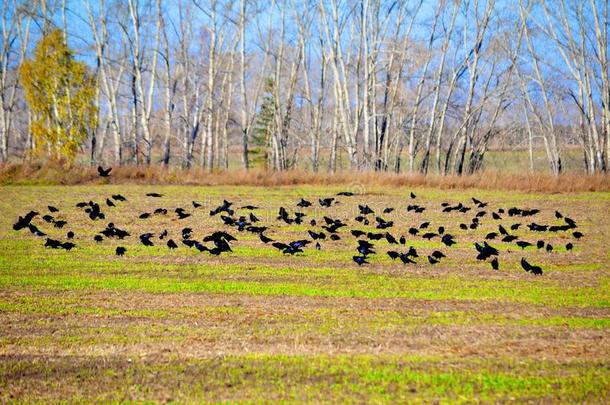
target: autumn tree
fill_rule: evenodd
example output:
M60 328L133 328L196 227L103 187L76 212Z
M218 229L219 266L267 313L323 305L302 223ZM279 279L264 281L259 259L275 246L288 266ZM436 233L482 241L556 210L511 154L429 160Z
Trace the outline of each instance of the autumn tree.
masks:
M64 33L57 28L43 37L36 46L33 59L24 61L19 69L20 80L25 92L26 101L33 115L31 131L39 151L46 151L49 156L54 159L64 158L72 161L86 138L88 131L96 128L97 110L95 103L95 82L86 65L75 60L73 52L66 44Z

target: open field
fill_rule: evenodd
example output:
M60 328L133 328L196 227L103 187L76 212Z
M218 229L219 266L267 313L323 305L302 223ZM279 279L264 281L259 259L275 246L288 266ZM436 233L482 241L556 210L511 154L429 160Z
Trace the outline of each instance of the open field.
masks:
M487 190L440 190L435 188L362 185L270 187L228 186L201 186L87 185L69 186L0 186L0 402L101 401L214 401L451 402L607 402L610 395L610 251L610 192L543 194ZM383 240L374 243L378 254L369 257L370 265L358 266L352 260L356 241L344 227L339 241L324 241L319 252L311 246L293 257L261 243L256 235L223 225L219 217L208 214L226 198L237 207L253 203L262 225L271 226L266 235L282 242L306 237L310 219L328 216L346 221L351 229L375 230L355 222L359 204L367 203L377 212L389 205L397 210L382 217L396 222L390 230L396 237L403 235L421 253L417 265L404 265L384 253L396 247ZM136 236L165 229L178 242L182 227L191 227L195 238L224 229L239 239L231 244L233 252L214 257L183 245L172 251L155 238L153 247L142 246ZM482 242L487 233L517 221L525 224L513 233L532 243L541 238L555 247L551 253L531 247L522 250L510 242L490 241L500 252L500 271L492 270L488 262L477 261L473 242ZM63 240L68 229L74 231L76 248L70 251L44 248L44 239L10 228L17 218L32 209L48 215L47 204L60 208L55 217L69 221L63 229L57 229L37 218L33 221L51 237ZM287 225L275 220L280 205L293 212L300 197L313 201L346 190L357 192L355 197L337 197L341 204L301 209L308 215L303 225ZM441 202L472 204L471 196L489 203L489 209L477 230L463 230L458 227L475 213L441 213ZM525 228L526 223L556 224L555 209L574 219L585 236L577 241L568 232L538 234ZM407 234L407 229L425 220L445 226L459 244L448 248L436 238L430 241ZM489 216L493 208L540 208L536 217L493 221ZM93 239L110 221L133 235L124 241L107 239L97 244ZM75 203L92 200L99 202L107 219L91 221ZM524 272L518 264L521 256L544 268L541 277ZM138 220L138 214L164 206L171 213ZM424 259L435 249L448 255L433 267ZM104 199L119 192L129 200L107 208ZM423 214L407 213L406 206L415 202L428 208ZM183 207L193 216L179 221L173 213L175 207ZM117 245L128 248L124 258L114 255ZM164 194L160 199L145 196L152 191ZM564 249L567 242L575 243L572 252ZM192 200L204 204L194 210Z

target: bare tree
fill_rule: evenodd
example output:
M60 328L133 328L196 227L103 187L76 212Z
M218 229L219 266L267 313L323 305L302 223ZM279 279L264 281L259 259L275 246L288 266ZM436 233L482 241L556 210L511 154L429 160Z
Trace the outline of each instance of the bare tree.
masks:
M2 25L2 35L0 45L0 139L0 162L8 161L9 154L9 139L14 129L13 122L17 106L19 83L15 69L24 61L29 40L30 32L31 17L22 11L23 6L14 0L3 2L0 10Z

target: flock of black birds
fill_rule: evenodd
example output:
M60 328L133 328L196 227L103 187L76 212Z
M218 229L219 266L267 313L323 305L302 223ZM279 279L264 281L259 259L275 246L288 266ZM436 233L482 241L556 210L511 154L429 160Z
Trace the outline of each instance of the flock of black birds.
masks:
M397 226L394 221L381 217L396 211L395 207L384 207L379 215L368 204L358 205L358 212L353 220L360 225L351 227L344 219L324 215L321 220L315 218L307 219L310 215L303 211L316 203L301 198L295 205L295 210L281 206L275 220L290 225L310 224L305 238L291 241L276 241L265 233L271 230L271 225L262 226L255 212L259 207L248 204L237 209L232 202L226 200L209 212L209 217L218 217L221 224L230 229L256 234L263 244L269 244L284 254L293 255L300 253L311 243L315 243L315 249L320 250L324 243L352 237L357 245L352 260L360 266L369 263L368 259L377 253L375 242L382 240L397 247L384 252L393 260L399 260L405 264L420 264L420 254L414 246L408 246L410 239L419 238L439 241L448 250L459 243L445 225L432 226L431 221L424 221L415 226ZM495 223L508 218L514 222L508 226L498 223L495 231L487 233L482 241L473 243L478 261L487 261L494 270L500 270L499 249L488 243L492 242L513 245L522 250L534 246L547 252L553 251L554 247L542 239L532 242L523 239L516 233L523 227L540 234L548 233L569 232L576 241L583 236L574 220L556 211L557 224L540 224L533 222L524 225L516 220L535 217L541 210L516 208L489 210L488 203L471 197L472 204L459 203L455 205L445 202L440 205L440 212L444 214L456 212L464 215L465 220L457 225L467 233L480 227L486 217ZM179 234L174 236L179 243L170 237L168 230L146 232L138 236L140 243L145 246L152 246L163 241L170 250L178 249L180 244L216 256L232 251L231 244L238 239L226 230L216 230L200 239L194 238L192 228L184 227ZM36 237L46 237L44 246L49 248L71 250L75 248L74 231L67 231L65 241L50 238L33 222L39 217L54 228L63 229L68 223L67 219L55 218L62 215L57 207L48 205L48 214L31 211L20 217L13 226L14 231L28 230ZM110 222L92 238L98 244L107 239L123 240L131 236L130 232ZM101 204L93 201L83 201L76 204L92 222L103 221L106 217ZM324 210L340 203L338 197L351 197L355 194L347 191L332 197L318 199L317 204ZM416 216L431 208L415 202L418 196L410 192L411 203L402 208ZM448 251L435 250L422 259L430 265L436 265L447 257ZM145 220L154 216L169 216L171 211L166 208L157 208L137 215L139 220ZM116 194L104 199L107 209L112 210L128 200L120 194ZM537 275L543 274L542 268L522 258L520 264L524 271ZM185 209L177 206L173 211L177 220L183 221L193 215ZM119 246L115 249L117 257L127 254L127 247ZM98 167L99 175L106 178L112 170ZM397 237L389 231L398 227L407 231ZM161 199L162 194L152 192L145 195L150 198ZM201 209L204 205L192 200L192 210ZM566 250L572 250L574 245L571 241L564 245ZM358 229L359 226L374 227L375 231Z

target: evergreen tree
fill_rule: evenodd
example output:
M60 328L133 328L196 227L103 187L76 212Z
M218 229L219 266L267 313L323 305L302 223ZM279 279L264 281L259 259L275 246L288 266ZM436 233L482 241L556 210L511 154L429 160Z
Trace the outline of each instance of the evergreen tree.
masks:
M270 160L272 155L271 146L271 140L275 126L275 108L274 88L275 84L273 80L269 78L265 81L264 94L260 109L256 119L255 125L252 131L251 143L254 147L248 151L251 157L251 161L254 167L260 167L264 165L271 166Z

